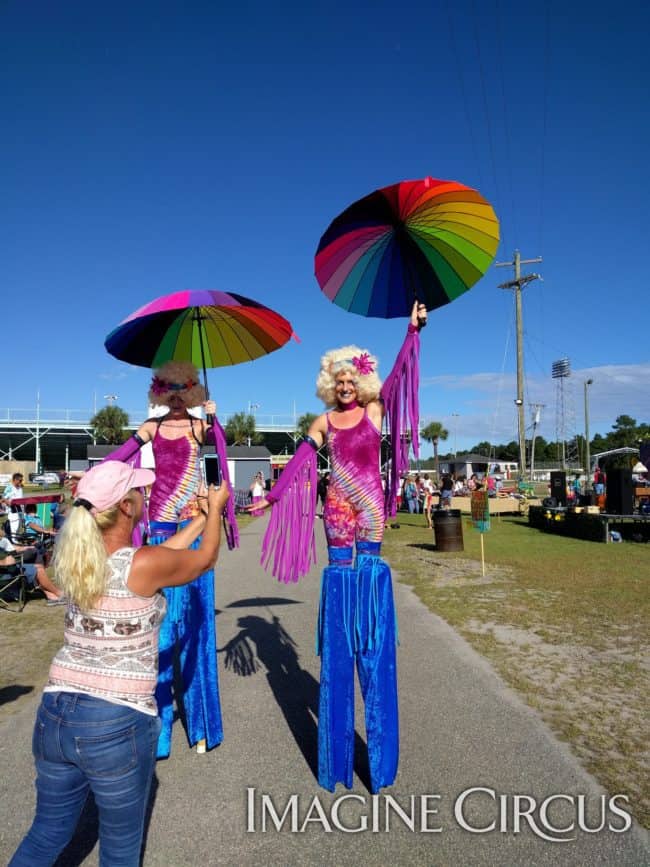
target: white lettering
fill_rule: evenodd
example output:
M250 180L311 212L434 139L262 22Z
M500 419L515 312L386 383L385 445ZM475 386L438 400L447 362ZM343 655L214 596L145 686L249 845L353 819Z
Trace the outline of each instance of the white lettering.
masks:
M332 829L328 821L327 817L319 800L318 796L314 796L299 832L303 833L308 823L313 822L319 823L327 833L331 833ZM317 813L317 817L312 817L313 812Z
M345 827L339 820L339 808L341 803L350 800L356 800L365 805L365 799L363 796L354 794L347 794L336 799L333 803L331 813L331 819L334 826L338 829L346 833L358 833L367 830L367 815L363 814L360 816L361 822L359 826L354 828Z
M261 795L261 805L262 821L261 828L262 832L266 832L266 814L269 813L271 820L277 831L280 831L289 812L291 815L291 831L295 833L298 829L298 796L295 794L290 796L284 811L281 817L278 816L270 795Z
M409 816L392 796L386 794L385 799L385 830L387 833L390 829L390 820L389 816L391 808L396 813L405 825L413 832L415 829L415 822L414 807L415 799L413 795L410 796L411 815Z
M576 823L572 820L570 825L565 828L558 828L552 825L548 817L548 809L551 803L556 800L564 800L574 806L574 798L566 794L558 794L547 797L540 805L540 820L543 827L555 834L561 834L573 831Z
M508 829L508 796L503 794L499 796L500 804L500 827L499 829L501 833L506 833Z
M532 815L536 807L536 800L532 796L526 795L513 795L513 830L515 834L520 833L520 818L524 818L530 828L536 836L550 842L567 842L572 838L557 838L546 835L542 831L537 825ZM522 808L523 802L527 802L527 809Z
M482 787L475 787L466 790L459 795L454 804L454 813L457 823L463 828L473 833L485 833L495 829L495 824L494 820L489 826L482 828L475 828L467 823L463 812L463 808L465 800L469 795L478 792L483 792L488 794L494 801L496 798L495 790Z
M247 790L247 823L246 832L255 832L255 789L248 787Z
M438 812L438 804L434 807L429 807L428 805L430 800L440 801L441 797L440 795L420 795L420 809L421 813L420 818L420 831L424 833L438 833L442 832L442 827L429 827L427 821L428 815L436 815Z
M608 824L608 829L616 833L623 833L629 830L632 824L631 815L625 810L618 807L615 802L617 798L620 798L629 804L629 800L628 796L621 794L616 794L609 799L609 809L615 814L623 818L624 820L624 827L618 828L609 823Z
M379 816L380 810L379 799L379 795L373 793L372 798L372 832L376 834L379 830Z
M600 816L600 823L598 827L594 828L589 828L587 825L586 806L586 799L585 795L578 795L578 824L579 828L587 833L596 833L602 830L605 825L605 803L606 795L601 795L600 800L601 809Z

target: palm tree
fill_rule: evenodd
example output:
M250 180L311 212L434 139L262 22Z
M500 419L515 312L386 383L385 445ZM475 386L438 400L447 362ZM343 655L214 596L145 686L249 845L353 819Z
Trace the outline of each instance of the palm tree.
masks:
M426 427L421 430L421 437L425 440L432 443L434 452L434 460L436 476L439 481L439 472L438 445L439 441L446 441L449 435L449 433L440 422L430 422Z
M313 422L317 417L317 415L313 413L306 413L298 418L297 423L297 428L296 433L304 438L307 434L310 427Z
M256 432L256 423L254 415L244 412L240 412L232 415L228 420L225 426L225 432L228 443L236 445L249 445L259 444L263 441L263 437Z
M104 440L111 445L116 444L121 444L126 438L125 428L129 426L129 418L127 413L119 407L115 405L110 405L103 408L96 413L90 421L93 438L97 440Z

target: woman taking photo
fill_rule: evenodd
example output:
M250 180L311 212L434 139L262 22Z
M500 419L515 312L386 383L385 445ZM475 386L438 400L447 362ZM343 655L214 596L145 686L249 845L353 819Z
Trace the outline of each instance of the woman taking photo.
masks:
M156 475L150 470L136 469L116 460L93 467L79 482L73 508L60 533L54 556L56 578L67 599L63 646L54 658L37 715L32 744L36 768L37 803L35 821L10 862L11 867L34 867L53 864L73 834L89 791L93 792L99 814L100 864L138 865L148 796L156 758L156 747L160 726L154 694L158 664L158 634L167 608L162 588L187 584L212 566L218 556L221 514L228 497L227 487L211 488L201 502L208 504L204 513L161 546L132 548L131 535L143 512L143 496L139 488L153 484ZM200 548L187 551L187 547L202 531Z

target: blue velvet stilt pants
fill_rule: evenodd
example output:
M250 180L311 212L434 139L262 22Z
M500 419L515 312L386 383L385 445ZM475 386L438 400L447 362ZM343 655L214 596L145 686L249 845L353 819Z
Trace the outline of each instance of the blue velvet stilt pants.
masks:
M319 750L319 784L332 792L339 781L351 789L353 778L355 730L354 725L354 670L356 665L364 704L371 786L372 793L393 783L397 772L399 753L399 736L396 663L396 627L390 568L379 556L380 543L357 542L357 561L352 565L352 548L329 548L330 564L323 572L317 643L321 658L318 740Z
M173 717L174 655L178 651L183 692L182 701L186 720L188 741L192 745L205 738L209 750L223 741L223 731L217 668L214 585L214 572L209 570L187 585L164 589L167 605L167 614L161 625L159 641L159 672L155 695L162 725L157 748L157 758L166 758L170 755ZM152 522L150 544L159 544L183 526L168 523ZM190 547L195 548L201 543L198 538Z

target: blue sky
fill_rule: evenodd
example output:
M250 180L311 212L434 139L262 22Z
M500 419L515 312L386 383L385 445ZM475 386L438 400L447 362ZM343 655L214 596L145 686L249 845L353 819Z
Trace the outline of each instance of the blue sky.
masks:
M254 297L288 317L302 340L254 363L211 371L210 384L222 415L259 403L259 416L320 410L313 392L319 357L326 348L353 341L376 352L387 374L406 326L348 314L325 299L313 276L313 256L321 233L346 205L380 186L425 175L461 181L480 190L501 218L502 240L496 261L509 261L516 246L525 258L543 255L544 263L529 267L544 276L524 290L526 403L545 403L540 433L554 439L556 398L550 363L566 355L572 360L567 400L581 432L583 381L590 376L591 431L605 433L621 412L649 421L647 328L648 160L650 149L647 103L649 13L647 3L629 2L620 16L603 3L427 2L348 2L312 3L116 2L108 4L35 0L0 4L1 121L0 212L3 227L0 278L4 302L5 366L0 411L35 406L38 391L42 408L90 409L112 393L125 410L143 412L149 373L113 360L102 347L106 334L136 308L160 295L184 288L216 288ZM514 321L512 294L497 288L513 272L495 268L455 303L433 312L423 337L421 415L443 421L459 449L483 440L516 439Z

